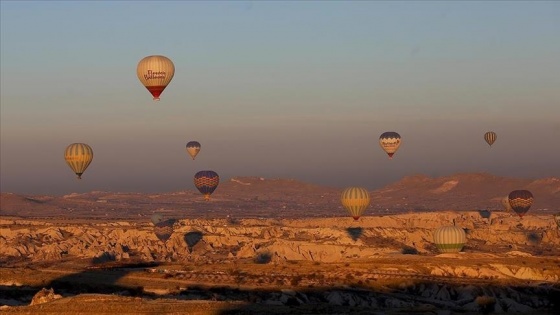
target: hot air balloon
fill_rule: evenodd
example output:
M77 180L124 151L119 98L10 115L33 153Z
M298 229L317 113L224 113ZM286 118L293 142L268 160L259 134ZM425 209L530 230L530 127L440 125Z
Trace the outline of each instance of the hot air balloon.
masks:
M466 235L465 231L461 228L454 226L444 226L435 230L434 235L434 242L439 251L443 253L447 253L460 252L464 246L466 242Z
M68 146L65 151L64 157L66 162L70 167L74 171L78 177L78 179L81 179L81 176L85 171L90 164L93 158L93 152L92 148L88 145L84 143L73 143Z
M557 224L559 229L560 229L560 213L556 213L554 216L554 219L556 223Z
M195 174L194 179L194 183L196 187L204 196L206 201L210 200L210 196L214 191L217 187L219 183L219 177L217 173L213 171L209 170L203 170L205 171L200 171Z
M491 146L496 141L497 137L496 133L491 131L484 133L484 138L487 143Z
M530 208L533 202L533 196L531 192L527 190L515 190L510 193L508 197L509 203L514 212L515 212L522 218L527 212Z
M191 141L186 144L186 148L187 152L192 158L194 160L196 156L199 152L201 150L201 146L199 142L195 141Z
M151 222L155 225L163 221L164 218L163 217L161 214L155 214L151 216Z
M154 232L159 240L163 242L167 241L171 236L173 233L174 229L174 224L175 224L177 220L175 219L167 219L169 220L162 221L154 225Z
M509 196L504 196L506 197L502 198L501 202L503 206L505 211L508 212L508 213L513 211L513 210L509 202Z
M344 190L341 195L341 203L347 210L354 219L354 220L358 220L370 203L370 199L368 191L366 189L359 187L349 187Z
M393 156L398 149L401 143L401 137L398 133L394 132L385 132L380 136L379 141L379 143L381 147L388 155L391 160Z
M144 58L138 63L137 70L137 75L142 84L144 85L153 96L153 99L157 101L160 100L160 96L172 79L174 75L175 69L173 62L167 57L159 55L152 55Z

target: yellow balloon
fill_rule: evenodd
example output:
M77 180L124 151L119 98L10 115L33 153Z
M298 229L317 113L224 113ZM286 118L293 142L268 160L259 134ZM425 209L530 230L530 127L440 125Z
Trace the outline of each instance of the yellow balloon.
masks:
M465 232L462 228L455 226L444 226L435 230L433 237L434 237L434 242L439 251L443 253L449 253L460 252L464 246L467 241Z
M174 75L175 69L173 62L167 57L159 55L152 55L144 58L138 63L137 70L137 75L142 84L145 86L152 95L154 100L160 100L160 96L172 79Z
M81 179L81 176L90 164L93 158L93 152L92 148L88 145L84 143L73 143L68 146L65 151L64 157L66 162L73 171L75 172L79 179Z
M348 211L354 219L354 220L358 220L370 203L370 199L368 191L366 189L359 187L349 187L344 190L341 195L341 203Z

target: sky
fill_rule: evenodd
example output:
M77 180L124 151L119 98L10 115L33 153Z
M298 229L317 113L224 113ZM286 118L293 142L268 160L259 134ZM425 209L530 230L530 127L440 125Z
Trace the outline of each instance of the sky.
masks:
M58 195L91 191L164 192L194 189L193 176L199 170L216 170L223 182L237 176L257 176L267 178L288 178L331 187L361 186L375 190L409 175L447 176L457 173L486 172L500 176L531 178L560 177L560 2L554 1L304 1L121 1L0 1L0 183L2 192ZM147 55L165 55L175 63L175 76L157 103L136 77L136 64ZM94 160L79 181L63 160L64 149L73 142L88 143L94 150ZM379 134L394 130L402 136L402 145L391 161L378 145ZM186 153L185 143L198 140L203 148L194 162ZM482 137L489 130L497 132L497 141L491 148Z

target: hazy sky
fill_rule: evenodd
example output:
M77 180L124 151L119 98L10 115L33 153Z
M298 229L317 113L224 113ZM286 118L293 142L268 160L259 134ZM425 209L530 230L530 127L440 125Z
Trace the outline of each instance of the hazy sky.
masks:
M213 169L225 180L235 176L285 177L336 187L358 185L376 189L410 174L442 176L460 172L489 172L496 175L535 178L560 175L560 2L556 1L475 1L402 1L398 2L334 1L283 2L105 1L1 1L0 32L1 90L1 192L63 194L95 190L114 191L159 192L194 189L193 176L198 170ZM157 103L135 76L139 59L158 53L174 60L176 75ZM94 149L94 159L80 182L63 160L64 149L72 142L85 142ZM385 131L399 131L404 143L391 161L378 145L378 136ZM203 147L195 162L185 152L186 142L197 139ZM483 134L490 129L499 135L492 149L483 141Z

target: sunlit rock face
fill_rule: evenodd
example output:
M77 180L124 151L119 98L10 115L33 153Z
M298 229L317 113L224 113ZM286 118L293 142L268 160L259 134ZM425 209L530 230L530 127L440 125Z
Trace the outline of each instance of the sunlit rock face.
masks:
M259 253L268 252L272 261L279 262L303 260L318 262L341 262L372 258L380 255L403 254L439 255L433 236L440 226L451 224L465 232L466 238L463 249L458 253L438 256L468 259L474 255L491 255L495 254L524 257L558 255L560 242L556 225L548 216L528 216L522 220L507 213L495 213L490 221L481 217L477 211L465 212L454 212L448 211L405 214L379 217L371 216L361 218L357 223L348 217L297 220L251 219L241 219L234 222L225 219L207 220L178 220L169 228L171 233L168 239L157 238L157 229L152 222L122 222L60 224L36 221L0 219L0 255L29 261L51 261L69 257L94 258L100 261L119 261L133 258L148 261L183 261L212 259L234 259L255 258ZM493 270L502 274L519 278L546 278L548 273L535 270L503 270L498 266L492 266ZM489 272L482 268L476 272L469 269L445 272L475 274Z

